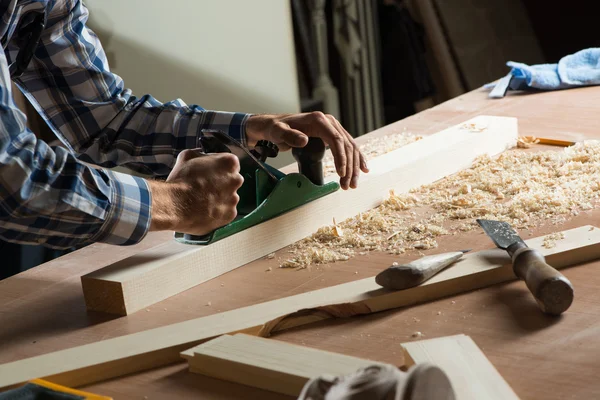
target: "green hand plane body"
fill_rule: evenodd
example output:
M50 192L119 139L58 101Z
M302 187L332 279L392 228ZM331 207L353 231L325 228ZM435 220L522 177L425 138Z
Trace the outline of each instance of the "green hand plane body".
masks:
M293 149L294 156L298 162L300 173L285 174L265 163L266 157L276 157L278 150L275 144L265 141L260 141L253 150L248 150L241 144L221 131L203 131L203 136L200 140L204 153L231 152L240 159L240 174L244 177L244 182L237 192L240 198L237 207L237 218L227 225L216 229L207 235L198 236L175 232L175 240L183 243L197 245L207 245L227 237L290 211L298 207L334 192L341 188L337 182L323 183L322 159L326 148L319 138L310 138L309 143L303 149Z

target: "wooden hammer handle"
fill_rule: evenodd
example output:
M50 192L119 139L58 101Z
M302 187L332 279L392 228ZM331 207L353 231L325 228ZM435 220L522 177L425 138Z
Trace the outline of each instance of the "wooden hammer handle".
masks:
M564 312L569 308L573 301L574 295L574 290L572 285L568 279L558 271L546 263L544 256L537 250L529 248L525 248L517 250L513 257L513 270L518 277L524 280L528 288L533 295L543 312L554 315L558 315Z

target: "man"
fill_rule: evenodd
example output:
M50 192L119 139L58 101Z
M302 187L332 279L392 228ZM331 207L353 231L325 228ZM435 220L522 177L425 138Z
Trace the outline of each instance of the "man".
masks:
M78 0L0 0L0 38L4 50L0 59L0 238L19 243L36 243L59 249L74 247L95 242L123 245L137 244L149 231L168 230L200 235L231 222L236 216L237 190L243 182L236 157L230 154L205 155L198 148L202 129L221 129L250 148L262 139L274 142L282 150L305 146L309 136L320 137L332 150L342 189L355 188L360 171L368 172L364 158L348 133L333 117L318 113L287 115L261 115L208 111L194 105L188 106L179 100L163 104L148 94L136 99L120 78L111 73L99 40L86 26L88 11ZM10 82L11 78L23 92L66 147L51 148L27 129L25 117L13 103ZM118 165L145 174L168 177L166 181L147 180L107 169ZM94 164L102 168L93 168L83 163Z

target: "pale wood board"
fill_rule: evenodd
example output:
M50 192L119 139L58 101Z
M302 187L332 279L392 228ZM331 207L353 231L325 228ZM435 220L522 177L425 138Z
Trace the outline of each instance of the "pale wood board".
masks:
M242 334L224 335L189 350L195 355L188 357L189 371L219 379L225 380L292 396L298 396L307 382L312 378L324 375L341 376L353 373L360 369L373 365L381 365L381 363L374 361L287 343L272 339L268 339Z
M185 356L185 350L207 340L224 334L240 332L265 336L269 333L335 316L344 317L381 311L412 305L516 279L513 273L506 253L497 249L468 254L460 261L418 287L395 292L384 291L375 282L373 277L212 315L38 356L0 365L0 389L21 383L34 378L43 378L72 387L95 382L176 362L180 359L180 352ZM545 254L548 263L557 269L600 258L600 229L589 226L582 227L564 231L565 238L556 242L556 246L550 249L542 247L544 236L524 241L529 245Z
M358 189L346 191L340 190L325 197L309 203L278 217L206 246L193 246L172 241L148 250L88 274L81 277L86 306L91 310L121 315L126 315L142 309L278 250L310 235L321 227L332 224L333 219L341 221L378 206L389 196L390 189L400 194L450 175L470 166L475 159L483 155L496 155L516 145L518 134L517 119L508 117L479 116L369 161L370 173L362 175ZM482 130L464 129L466 123L486 128ZM329 180L338 179L333 175Z
M455 335L406 343L402 345L405 356L405 363L407 367L417 364L427 362L436 365L446 372L454 390L457 400L518 400L519 398L513 390L490 362L482 351L470 337L465 335Z
M325 375L336 377L351 374L361 368L382 364L377 362L283 342L277 340L260 338L243 334L224 335L186 351L190 371L214 378L297 397L306 383L313 378ZM518 400L517 396L481 350L469 336L462 334L450 336L404 343L401 344L404 354L404 366L407 370L418 363L431 363L441 368L448 376L456 396L456 400L477 400L481 399L498 400Z

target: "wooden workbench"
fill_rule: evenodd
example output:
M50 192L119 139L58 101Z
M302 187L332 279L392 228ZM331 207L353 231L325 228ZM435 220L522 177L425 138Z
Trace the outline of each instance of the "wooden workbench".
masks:
M399 344L411 340L412 333L420 331L428 338L464 333L471 336L522 399L592 399L600 397L600 262L567 268L563 272L572 282L576 291L575 303L561 318L550 318L541 314L522 282L509 283L425 304L363 317L328 321L278 334L276 339L399 365L403 363ZM140 245L129 247L93 245L0 282L0 363L16 360L249 305L374 275L400 258L381 254L359 257L344 263L299 271L277 269L277 259L257 261L127 317L116 318L86 311L80 283L80 276L173 238L169 232L149 235ZM431 134L480 114L518 117L520 134L576 140L600 137L600 88L585 88L558 92L509 96L501 100L489 100L485 91L474 91L372 133L371 136L407 130L416 134ZM250 398L272 399L285 397L188 373L185 362L163 368L88 386L84 389L122 399L205 398L209 399ZM482 249L492 247L490 240L478 231L467 234L440 238L436 252L461 248ZM542 227L530 233L535 236L586 224L600 225L600 213L593 211L581 214L564 225Z

